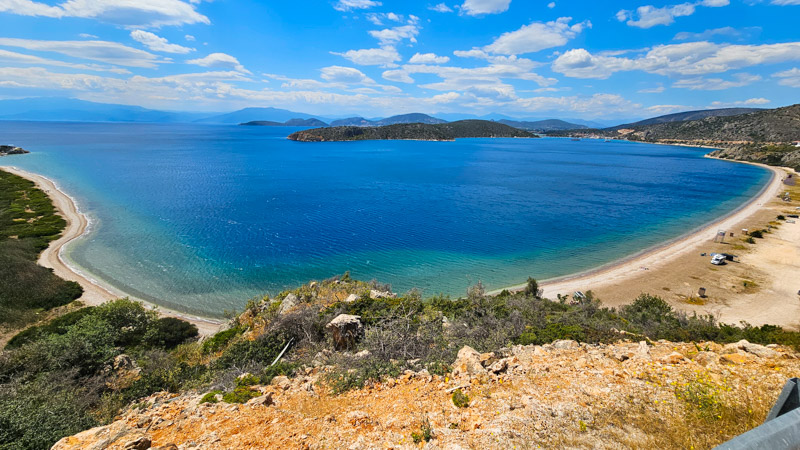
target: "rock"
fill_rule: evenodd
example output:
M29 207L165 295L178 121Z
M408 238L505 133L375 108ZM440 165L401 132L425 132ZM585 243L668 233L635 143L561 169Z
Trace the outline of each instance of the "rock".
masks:
M366 358L370 356L371 354L371 352L370 351L365 349L355 354L354 353L354 357L359 358Z
M472 376L486 374L486 370L481 363L481 354L469 346L464 346L459 352L456 360L453 365L453 376L456 377L463 375Z
M632 358L635 354L633 352L626 349L614 349L611 354L611 357L621 362L625 361Z
M271 385L276 386L284 390L288 389L291 385L291 381L288 377L281 375L282 376L277 376L272 379Z
M672 353L663 357L658 360L661 362L667 364L679 364L687 361L685 357L681 354L677 352L672 352Z
M271 392L264 395L251 399L246 403L247 405L262 406L270 406L274 404L272 393Z
M344 301L348 303L354 302L360 298L357 294L350 294Z
M646 341L640 341L638 344L637 350L636 351L635 356L642 359L650 359L651 357L650 350L648 345Z
M575 349L580 347L578 343L576 341L572 340L557 340L552 343L553 348L558 349Z
M345 314L341 314L326 325L326 330L330 331L332 335L334 344L334 348L338 351L350 349L354 347L361 334L363 327L359 316Z
M178 448L176 444L172 443L168 443L168 444L162 446L156 447L152 447L151 450L178 450Z
M496 374L506 371L509 365L509 358L505 358L492 363L488 368L488 370Z
M726 345L723 349L723 353L736 353L739 349L762 358L776 358L781 355L773 349L757 344L751 343L746 340L741 340L735 343Z
M360 410L356 410L351 412L347 414L346 419L348 423L355 427L363 425L369 423L369 418L368 414Z
M278 313L280 315L286 314L288 312L297 305L299 301L298 297L294 294L290 292L282 301Z
M702 366L706 367L714 363L718 363L720 359L718 355L713 352L702 351L693 357L693 361Z
M752 360L752 357L747 354L741 353L731 353L729 354L725 354L720 357L720 363L731 365L737 365L744 364Z
M386 291L370 290L370 298L374 299L389 298L395 298L398 296L394 293Z
M16 155L29 153L28 151L16 146L8 145L0 145L0 156L12 155Z
M123 448L126 450L148 450L151 446L151 441L149 437L145 436L141 436L137 438L126 443Z

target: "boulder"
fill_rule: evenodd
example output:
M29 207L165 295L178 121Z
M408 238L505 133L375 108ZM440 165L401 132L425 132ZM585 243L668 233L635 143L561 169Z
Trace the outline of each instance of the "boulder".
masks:
M720 359L718 355L713 352L702 351L694 356L693 361L698 364L705 367L715 363L718 363Z
M249 400L246 404L248 405L269 406L274 404L272 394L271 392L266 394Z
M360 337L363 330L363 326L359 316L345 314L341 314L326 325L326 330L330 331L333 338L334 349L338 351L352 349Z
M344 301L348 303L353 302L354 302L360 298L357 294L350 294Z
M762 358L776 358L780 356L780 354L774 350L765 346L748 342L747 340L741 340L735 343L726 345L723 349L723 352L728 353L736 353L739 349Z
M286 314L288 312L297 305L299 301L298 297L294 294L290 292L282 301L278 313L280 315Z
M637 358L646 359L650 359L651 357L650 350L648 345L646 341L640 341L638 344L637 349L635 355Z
M481 363L481 354L469 346L464 346L458 353L457 358L453 365L453 376L456 377L463 375L474 376L487 374L486 370Z
M744 364L752 360L752 357L747 354L743 353L731 353L729 354L725 354L720 357L720 363L731 365L737 365Z
M575 341L573 340L557 340L552 343L553 348L558 349L575 349L579 348L579 344Z
M672 353L661 358L659 361L666 364L679 364L685 362L686 360L685 356L680 353L676 352L672 352Z
M126 450L148 450L151 446L151 439L146 436L141 436L126 443L123 448Z
M284 390L288 389L291 385L291 381L288 377L281 375L277 376L272 379L271 385L276 386Z
M389 298L396 298L397 295L394 293L386 291L370 290L370 298L374 299Z

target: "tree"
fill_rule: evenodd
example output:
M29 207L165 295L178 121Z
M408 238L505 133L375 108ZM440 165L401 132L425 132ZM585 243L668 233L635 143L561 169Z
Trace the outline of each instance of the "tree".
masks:
M541 294L542 294L537 281L534 278L530 277L527 280L527 284L524 290L525 297L541 298Z

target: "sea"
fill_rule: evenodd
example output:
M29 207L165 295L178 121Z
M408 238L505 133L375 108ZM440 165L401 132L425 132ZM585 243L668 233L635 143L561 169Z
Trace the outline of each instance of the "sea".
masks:
M179 311L210 317L241 309L248 299L276 294L307 282L349 272L355 278L389 283L396 293L418 288L425 297L440 294L460 296L479 281L489 290L520 284L530 277L543 280L589 270L672 240L735 210L758 193L770 179L770 172L759 167L704 158L707 149L588 139L459 139L453 142L385 141L298 143L286 138L299 128L222 125L19 122L0 122L1 143L21 146L32 153L0 159L1 163L51 177L91 219L91 231L67 247L64 258L93 278L133 296Z

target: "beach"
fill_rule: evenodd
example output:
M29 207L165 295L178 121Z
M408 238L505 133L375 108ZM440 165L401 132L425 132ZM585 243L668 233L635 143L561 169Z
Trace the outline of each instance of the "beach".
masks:
M742 229L764 228L779 214L793 210L797 202L787 204L777 199L778 193L785 190L782 180L791 169L748 163L760 166L773 172L772 178L762 191L750 201L730 214L678 239L585 273L541 282L544 297L554 299L559 295L571 295L577 291L585 292L591 290L606 306L618 306L629 303L643 292L658 295L671 303L676 309L714 315L719 320L726 323L745 321L753 325L771 324L797 329L800 305L797 293L800 286L793 278L800 268L800 254L797 247L800 242L800 223L785 223L751 247L742 244ZM709 264L711 252L740 253L738 261L717 267ZM714 237L719 229L734 233L734 237L727 236L725 243L713 243ZM708 290L707 299L693 298L701 286ZM760 288L746 288L746 282L752 282ZM525 285L517 285L507 289L522 290Z
M90 223L86 215L80 211L73 199L59 188L52 180L41 175L28 172L12 166L0 166L0 169L32 181L51 198L55 207L66 221L67 225L60 238L54 241L41 253L38 262L42 266L53 269L54 273L61 278L79 283L84 291L79 300L89 306L95 306L105 302L125 297L139 301L151 309L156 306L147 302L129 295L110 286L106 286L85 274L79 269L69 264L62 255L66 245L82 236L89 231ZM187 315L158 307L161 316L174 317L188 321L198 327L199 333L203 336L213 335L222 327L223 322L218 320Z

